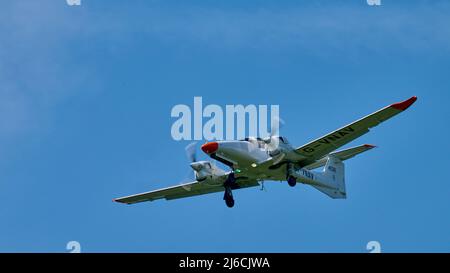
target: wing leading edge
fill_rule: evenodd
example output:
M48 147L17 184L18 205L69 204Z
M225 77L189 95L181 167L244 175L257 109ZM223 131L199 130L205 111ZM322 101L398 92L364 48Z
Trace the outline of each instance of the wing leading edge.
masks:
M305 157L304 164L302 165L309 165L342 146L367 133L372 128L398 114L410 107L418 98L414 96L407 100L387 106L375 112L352 123L336 130L320 138L310 142L296 149L297 153Z
M175 186L152 191L137 194L123 197L115 199L112 201L128 204L132 204L149 201L154 201L160 199L172 200L182 198L206 194L224 191L223 185L219 184L213 184L213 185L202 182L195 181L192 182ZM237 180L237 189L257 186L260 184L256 181L246 180Z

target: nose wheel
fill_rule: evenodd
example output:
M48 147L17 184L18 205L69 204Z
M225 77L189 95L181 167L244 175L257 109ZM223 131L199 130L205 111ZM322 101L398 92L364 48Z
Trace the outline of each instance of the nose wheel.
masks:
M225 190L224 199L227 206L227 207L231 208L233 207L235 202L233 197L231 188L228 188L228 186Z
M231 208L233 207L235 202L233 197L232 190L232 186L235 185L236 181L234 174L235 173L230 173L227 179L224 184L225 191L223 200L224 199L227 206L227 207Z

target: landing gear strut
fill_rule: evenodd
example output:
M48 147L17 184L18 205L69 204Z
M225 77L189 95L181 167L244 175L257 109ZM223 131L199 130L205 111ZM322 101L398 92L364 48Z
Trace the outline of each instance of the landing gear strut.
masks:
M233 197L232 190L232 186L235 185L236 179L234 175L234 173L230 173L227 179L224 184L225 190L223 199L224 199L227 206L227 207L231 208L233 207L235 202Z
M293 187L296 186L297 182L295 177L291 175L294 170L292 164L293 163L288 163L287 166L287 176L286 180L287 180L289 186Z

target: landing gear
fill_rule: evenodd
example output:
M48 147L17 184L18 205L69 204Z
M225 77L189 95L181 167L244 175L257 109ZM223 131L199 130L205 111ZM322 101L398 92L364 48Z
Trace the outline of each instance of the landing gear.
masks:
M292 164L293 163L288 163L287 166L287 176L286 180L287 180L289 186L293 187L296 186L297 182L295 177L291 174L294 172L294 168Z
M227 187L225 190L224 199L227 206L227 207L231 208L233 207L235 202L232 194L231 188Z
M289 185L289 186L293 187L296 186L297 182L295 177L291 176L290 175L287 179L287 181Z
M235 173L230 173L227 179L224 184L225 190L223 199L224 199L227 206L227 207L231 208L233 207L235 202L233 196L232 191L232 187L236 185L235 183L236 181L234 174Z

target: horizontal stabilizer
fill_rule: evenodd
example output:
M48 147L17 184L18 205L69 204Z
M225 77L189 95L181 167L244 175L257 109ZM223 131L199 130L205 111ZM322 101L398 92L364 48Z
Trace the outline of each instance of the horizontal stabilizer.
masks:
M359 154L370 150L376 147L376 146L368 144L364 144L364 145L359 146L331 153L330 155L334 156L342 161L344 161L353 157ZM309 165L305 166L306 169L311 170L324 166L326 164L328 157L326 156Z

